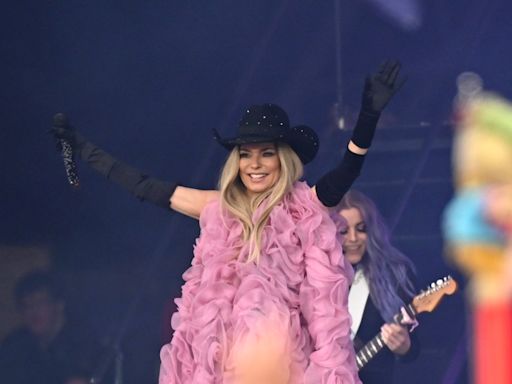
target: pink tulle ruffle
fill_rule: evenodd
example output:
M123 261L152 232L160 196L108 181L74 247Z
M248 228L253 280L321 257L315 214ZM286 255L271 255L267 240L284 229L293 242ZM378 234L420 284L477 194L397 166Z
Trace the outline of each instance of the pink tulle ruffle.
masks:
M179 310L172 316L173 340L161 349L160 384L236 384L237 378L251 370L250 360L258 367L257 373L284 371L289 384L346 384L359 383L352 344L349 336L350 318L347 309L347 294L352 275L352 268L345 263L339 242L336 238L336 228L326 209L320 204L305 183L296 183L294 189L272 212L263 234L260 264L246 263L248 248L242 241L242 227L238 221L222 213L219 201L211 202L204 210L200 218L201 234L196 243L192 265L183 275L185 282L182 289L182 297L175 300ZM264 368L278 364L283 369Z

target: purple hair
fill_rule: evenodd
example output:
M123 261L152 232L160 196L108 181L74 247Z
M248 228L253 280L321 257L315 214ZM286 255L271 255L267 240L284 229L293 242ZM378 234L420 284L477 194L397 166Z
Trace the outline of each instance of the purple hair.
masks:
M349 190L336 208L337 212L343 209L356 208L360 212L366 227L367 238L366 251L361 263L364 269L364 273L369 283L371 298L386 322L390 321L404 303L403 299L412 298L415 294L414 285L411 280L411 276L415 274L415 268L411 260L390 243L390 232L383 218L373 201L359 191Z

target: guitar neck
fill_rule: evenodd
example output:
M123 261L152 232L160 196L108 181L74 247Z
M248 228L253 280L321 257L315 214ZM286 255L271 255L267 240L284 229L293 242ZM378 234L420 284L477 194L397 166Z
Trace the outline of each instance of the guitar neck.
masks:
M358 370L359 370L369 362L385 345L382 338L380 333L372 339L362 348L357 352L356 357L356 362Z
M357 352L356 357L356 362L358 370L362 368L386 346L382 338L381 332L379 333ZM399 324L403 321L403 316L401 312L395 315L394 318L395 322ZM413 306L411 304L407 305L408 312L412 315L416 315L416 312Z

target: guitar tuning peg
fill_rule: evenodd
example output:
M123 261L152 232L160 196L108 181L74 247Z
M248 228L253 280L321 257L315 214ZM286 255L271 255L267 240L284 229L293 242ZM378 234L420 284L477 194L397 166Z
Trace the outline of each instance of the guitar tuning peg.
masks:
M433 290L436 286L436 285L433 281L430 286Z
M437 286L441 286L443 284L443 280L442 279L438 279L436 282Z

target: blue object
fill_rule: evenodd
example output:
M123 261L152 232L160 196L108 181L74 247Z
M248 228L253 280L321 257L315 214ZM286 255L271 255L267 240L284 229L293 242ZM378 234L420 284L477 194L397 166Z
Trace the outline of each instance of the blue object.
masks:
M445 238L450 242L455 244L466 243L484 243L500 245L504 245L505 241L504 235L490 224L486 219L484 215L484 201L486 189L482 188L474 188L461 193L450 202L444 211L442 227Z

